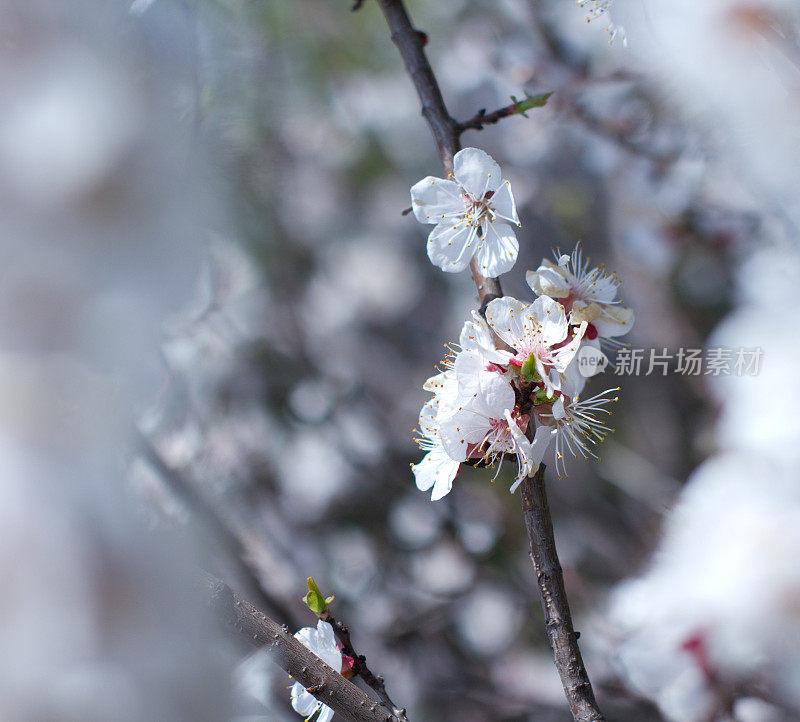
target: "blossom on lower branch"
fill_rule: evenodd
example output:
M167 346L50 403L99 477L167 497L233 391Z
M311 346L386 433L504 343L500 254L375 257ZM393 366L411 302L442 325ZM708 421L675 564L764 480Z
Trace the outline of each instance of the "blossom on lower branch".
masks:
M335 636L333 628L330 623L320 620L316 627L306 627L299 630L294 637L329 666L338 672L342 670L344 660ZM334 711L329 707L317 699L299 682L295 682L291 689L291 703L294 710L307 719L317 712L316 722L330 722L334 715Z

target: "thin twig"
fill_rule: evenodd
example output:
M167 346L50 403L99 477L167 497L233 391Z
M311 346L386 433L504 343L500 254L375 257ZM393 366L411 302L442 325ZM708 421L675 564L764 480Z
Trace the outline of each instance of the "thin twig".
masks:
M405 717L400 717L379 704L337 671L330 667L292 636L288 629L234 593L224 582L207 575L206 579L212 608L228 626L249 642L252 646L268 650L271 654L273 661L299 682L316 698L331 708L345 720L352 722L405 722Z
M463 132L470 129L481 131L485 125L494 124L498 123L502 119L517 114L516 104L512 103L491 113L487 113L485 108L478 111L478 113L470 119L458 125L459 132Z
M598 722L604 719L598 709L577 642L577 635L572 628L571 615L556 551L551 519L544 489L543 464L533 479L528 478L523 484L523 508L547 624L547 632L551 642L556 663L574 719L578 722ZM430 127L446 172L452 172L452 157L459 150L461 130L446 108L437 80L425 55L421 36L413 27L402 0L377 0L388 24L392 39L402 56L406 69L414 84L422 106L422 112ZM503 296L499 280L484 278L478 271L474 258L470 267L482 304L488 296ZM536 563L537 558L543 566Z
M585 669L577 642L579 634L574 630L560 564L556 550L551 517L547 500L544 478L545 465L541 464L533 477L526 478L521 487L523 513L530 542L530 555L536 572L548 637L562 683L575 722L598 722L605 719L597 706L589 679Z
M365 656L358 653L352 643L349 628L332 616L328 611L320 617L332 625L335 635L342 645L342 652L354 659L353 671L371 688L376 692L383 706L392 711L402 722L407 722L406 710L398 708L386 691L384 678L373 673L367 665Z

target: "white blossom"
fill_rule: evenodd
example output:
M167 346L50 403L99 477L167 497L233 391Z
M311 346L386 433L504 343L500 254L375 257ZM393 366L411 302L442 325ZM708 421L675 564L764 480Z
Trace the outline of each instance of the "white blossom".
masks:
M462 349L477 351L488 364L507 365L513 356L507 351L497 349L494 337L490 328L487 323L476 311L472 311L471 318L466 321L462 329L459 341Z
M556 256L556 263L545 259L537 270L526 272L526 281L535 294L560 300L569 316L570 323L576 325L587 321L586 339L591 340L598 338L608 340L628 333L634 324L634 312L629 308L622 306L616 298L620 280L614 275L605 274L602 267L591 268L588 259L584 260L581 247L577 244L571 255L561 254Z
M477 312L473 311L471 318L467 320L462 328L458 345L448 345L452 352L442 363L444 370L426 381L423 388L436 394L439 399L438 418L441 419L452 413L456 407L469 401L478 392L481 374L502 371L514 355L496 348L492 333L485 321Z
M333 628L328 622L320 620L316 627L304 627L293 636L335 671L340 672L342 665L342 655L338 647ZM318 700L299 682L295 682L291 689L291 701L293 709L301 715L308 719L317 712L316 722L330 722L334 715L334 711L329 707Z
M585 458L589 456L598 458L591 447L603 441L612 430L600 414L611 415L607 405L618 399L607 395L620 389L614 388L602 392L586 400L560 395L548 410L537 411L537 419L546 425L554 427L555 449L555 467L559 477L567 476L564 464L564 456L567 452L576 458L579 454Z
M563 305L547 296L540 296L531 304L527 305L511 297L496 298L488 305L486 313L487 321L497 335L516 351L516 356L509 362L524 370L527 364L532 366L551 399L555 391L561 384L561 377L578 349L587 325L585 321L575 330L572 338L567 341L570 331Z
M796 564L800 549L800 499L794 470L763 458L728 453L706 462L692 475L673 514L666 520L665 537L650 568L640 578L623 583L613 595L611 614L622 636L617 651L630 685L656 701L667 718L678 722L703 722L726 708L728 694L742 693L755 680L790 708L800 708L800 646L800 616L796 603L800 589L800 567Z
M506 454L516 454L518 465L518 473L511 490L515 490L522 480L540 464L546 445L539 433L533 444L525 437L524 431L529 418L520 415L517 409L515 392L508 380L502 375L494 373L482 377L479 390L473 399L440 424L439 432L443 449L454 461L463 462L470 458L477 459L488 466L501 465Z
M518 241L510 224L520 225L509 181L503 179L499 165L484 151L474 148L466 148L454 155L452 179L442 179L429 176L416 183L411 190L412 206L415 217L422 223L437 224L428 237L427 251L432 263L447 272L459 272L466 269L474 255L481 274L487 277L496 277L510 270L516 261L518 250Z

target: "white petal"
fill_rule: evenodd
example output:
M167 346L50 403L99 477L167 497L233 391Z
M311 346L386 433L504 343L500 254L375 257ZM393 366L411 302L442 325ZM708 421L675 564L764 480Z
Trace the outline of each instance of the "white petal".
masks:
M484 319L473 310L472 315L464 324L461 331L459 339L459 343L462 349L482 351L486 348L492 348L494 344L490 330Z
M592 283L588 286L585 296L586 300L595 302L608 303L614 300L616 297L619 284L614 278L605 274L598 272L597 276Z
M564 341L568 332L568 325L563 306L558 302L548 296L539 296L528 308L523 320L523 324L527 335L539 335L547 347L556 345Z
M294 637L302 644L313 651L313 646L315 646L316 634L315 628L309 627L304 627L294 634Z
M443 421L440 427L440 437L443 449L452 460L461 462L466 461L468 444L480 442L489 430L489 426L486 420L473 414L465 414L463 410Z
M561 391L569 397L574 398L582 392L585 386L587 378L581 371L578 364L578 360L577 355L568 365L563 374L563 378L561 384Z
M498 373L485 373L480 378L480 390L469 405L472 410L490 419L503 419L505 410L514 408L516 399L514 391L508 380L502 375Z
M428 238L427 247L428 256L432 263L444 271L453 273L462 271L468 266L477 246L476 241L476 228L463 221L440 223L431 233Z
M478 148L467 148L457 152L453 159L454 175L459 184L476 200L480 200L487 191L497 191L502 183L501 169L491 156Z
M321 707L320 712L317 718L316 722L329 722L333 719L334 715L334 710L327 706L323 704Z
M518 226L520 225L514 200L509 181L506 179L492 197L489 204L497 216Z
M604 308L600 304L594 303L590 303L580 300L575 300L570 313L570 322L575 325L585 321L592 323L603 314Z
M417 220L423 223L439 223L444 219L454 214L463 214L465 210L464 197L458 184L453 181L428 176L417 183L411 189L412 209Z
M458 399L458 382L455 373L452 369L449 369L439 374L428 379L423 386L424 390L434 393L438 406L436 417L440 419L451 412ZM428 415L425 419L426 423L431 422ZM422 423L422 417L420 417L420 423Z
M458 381L458 390L459 398L465 402L471 399L479 390L481 377L485 364L483 359L477 351L469 350L464 350L457 354L454 363L454 368Z
M488 305L486 311L486 320L497 335L510 346L518 350L522 348L525 333L523 325L525 315L526 305L513 297L507 296L492 300Z
M507 351L497 351L491 330L486 322L477 312L473 310L471 319L465 322L461 332L459 342L462 348L466 350L474 350L481 354L484 360L489 363L493 363L503 366L508 364L509 359L514 356Z
M506 420L515 444L514 450L517 455L519 468L519 472L510 488L510 492L513 493L532 470L532 463L530 457L531 446L530 443L512 417L510 412L506 411Z
M307 717L311 716L320 706L320 702L312 695L299 683L295 682L291 690L291 698L292 708L301 715Z
M342 656L340 652L333 628L331 624L319 619L317 626L318 638L317 642L318 646L315 652L323 661L337 671L341 671L342 661Z
M552 353L553 366L558 371L563 373L577 352L585 333L587 324L584 321L575 331L575 335L569 342Z
M537 469L541 463L545 453L549 447L551 442L555 437L558 430L554 427L540 425L535 432L534 440L531 445L530 457L533 469Z
M626 334L632 329L635 319L633 310L626 307L613 305L615 306L605 306L603 315L597 318L593 323L599 335L605 338L610 338Z
M542 295L550 296L552 298L564 298L570 295L571 290L569 282L564 273L563 269L553 264L549 261L545 260L536 271L528 271L526 274L526 280L528 284L537 296Z
M425 403L422 408L419 415L419 426L423 435L430 438L436 436L438 429L438 423L437 419L439 410L439 399L436 396Z
M495 278L511 270L518 256L519 244L511 226L502 222L494 222L485 224L483 236L480 240L475 255L480 273L486 277Z
M539 356L534 356L535 368L536 371L543 382L547 397L552 398L557 385L560 385L560 380L557 373L548 373L544 366L543 362Z
M421 462L412 466L416 484L421 491L426 491L432 488L432 500L437 500L449 493L453 481L459 470L459 462L451 459L440 445L425 455Z
M337 649L335 637L331 625L320 620L316 628L309 627L303 628L293 636L323 661L337 671L341 671L341 652Z

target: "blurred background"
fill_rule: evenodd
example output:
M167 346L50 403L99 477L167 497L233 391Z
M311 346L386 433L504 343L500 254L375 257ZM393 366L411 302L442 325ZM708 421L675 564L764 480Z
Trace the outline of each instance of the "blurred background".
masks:
M292 720L285 673L222 632L196 584L200 566L237 585L239 566L221 551L217 529L223 526L296 629L316 622L300 600L312 575L352 631L355 644L413 720L568 722L570 717L547 642L518 499L507 492L510 477L464 467L447 498L434 503L415 487L409 465L420 460L411 433L427 394L421 389L478 300L470 274L445 275L427 261L424 227L403 214L413 182L441 171L435 146L376 2L351 13L348 0L73 0L0 1L0 224L3 280L0 284L0 568L6 581L0 594L0 717L7 720ZM568 479L547 478L558 548L587 667L610 720L773 721L798 719L800 595L794 395L797 260L798 16L792 2L622 3L587 24L587 8L558 0L408 0L451 114L461 120L508 104L510 96L554 91L546 106L461 137L495 157L512 184L521 221L519 261L502 280L505 293L532 301L523 273L580 241L592 260L619 274L622 300L637 313L629 344L644 349L762 346L773 375L722 379L671 373L597 378L588 388L622 385L613 434L596 461L570 460ZM697 491L693 470L710 457L725 468L702 466L718 493Z

